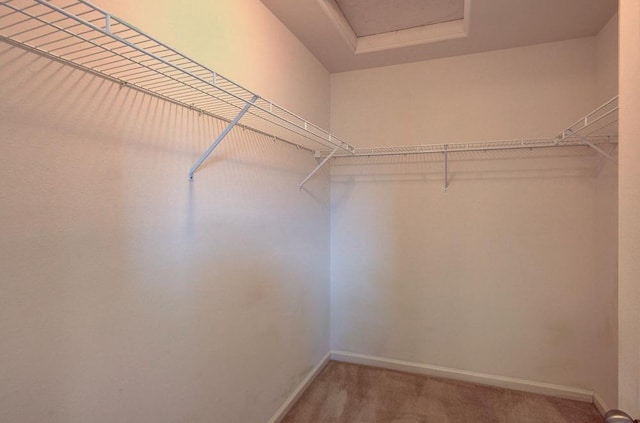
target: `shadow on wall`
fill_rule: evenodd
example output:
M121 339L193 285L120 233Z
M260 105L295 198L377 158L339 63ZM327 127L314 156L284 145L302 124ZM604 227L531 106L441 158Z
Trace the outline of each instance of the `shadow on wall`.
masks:
M561 147L532 151L526 150L509 152L508 154L484 153L451 154L446 168L443 154L435 154L420 156L338 158L332 164L332 182L339 182L349 178L360 182L373 181L409 181L416 180L429 181L443 179L446 169L449 181L460 180L491 179L586 177L599 175L606 159L597 155L588 146L582 147ZM615 144L606 148L615 155L616 149Z
M3 381L0 387L1 421L266 421L283 402L304 371L316 363L328 348L328 178L318 174L301 194L296 188L316 163L312 155L246 130L236 129L196 174L194 182L188 182L188 170L225 123L5 44L0 44L0 120L2 127L0 150L0 257L3 274L0 299Z
M584 148L548 151L539 157L495 157L488 161L475 157L449 162L449 190L445 194L443 157L387 159L341 159L332 166L332 348L339 350L590 389L604 389L602 380L615 378L615 345L602 340L610 340L608 316L611 299L615 297L615 281L599 279L597 202L600 159Z
M606 158L597 155L588 147L573 147L487 153L481 152L451 154L452 157L445 168L444 156L441 154L377 157L337 158L331 165L331 180L334 192L332 194L332 210L338 210L349 197L356 184L365 183L381 184L388 183L424 183L426 188L439 187L442 192L447 184L447 190L456 188L456 184L460 182L514 180L548 180L568 178L598 178L607 162ZM617 154L617 146L613 144L607 148L610 154Z

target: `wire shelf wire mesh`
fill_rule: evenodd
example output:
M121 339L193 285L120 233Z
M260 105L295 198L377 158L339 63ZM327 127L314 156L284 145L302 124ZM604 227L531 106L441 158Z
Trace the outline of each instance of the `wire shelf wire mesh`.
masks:
M468 160L524 158L559 156L592 155L597 153L585 140L600 149L612 150L617 143L618 129L618 98L614 97L564 130L557 137L462 143L434 144L357 148L348 154L340 151L332 157L341 163L364 164L387 163L391 162L442 161L446 153L448 160ZM315 153L317 158L327 157L330 151L324 150Z
M554 145L555 140L545 140L545 145L523 147L515 142L511 146L509 142L499 143L492 142L478 143L472 148L466 149L459 147L447 151L447 160L452 161L503 160L526 159L546 159L561 158L594 157L596 153L588 146L581 143L573 142L567 145ZM402 164L432 162L443 162L445 158L443 150L434 148L428 151L417 150L412 152L397 151L392 154L387 154L372 148L374 155L357 149L354 155L347 155L335 156L331 166L344 164L349 165L360 164L364 165L387 164L397 163ZM602 137L596 143L610 152L617 144L614 138Z
M229 121L254 97L255 93L239 85L107 12L83 0L1 0L0 5L0 38L13 41L46 55L190 108ZM243 119L242 125L311 151L338 148L348 153L354 149L351 145L290 111L262 97L258 98Z
M616 96L582 118L577 121L565 130L557 137L562 144L566 140L570 140L577 136L588 137L605 137L616 138L618 133L618 97Z
M203 113L230 121L255 97L254 93L150 36L133 26L84 0L0 0L0 39L19 44L48 56ZM362 161L394 157L399 160L409 157L425 160L441 160L445 154L452 160L529 157L533 155L556 154L592 153L584 139L597 146L617 143L617 121L618 101L617 96L582 118L553 138L498 141L363 148L356 148L312 123L266 99L259 96L239 125L315 153L318 159L326 158L336 148L333 159Z

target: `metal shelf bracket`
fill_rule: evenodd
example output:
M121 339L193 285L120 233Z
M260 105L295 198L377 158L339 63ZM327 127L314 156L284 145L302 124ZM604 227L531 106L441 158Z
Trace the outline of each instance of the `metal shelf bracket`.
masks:
M218 136L208 149L207 149L189 171L189 179L193 181L193 176L195 172L202 164L220 143L238 123L244 115L257 100L260 96L254 95L251 100L247 103L245 105L236 116L225 128Z
M445 145L444 148L444 192L447 192L449 183L448 178L448 145Z
M586 145L590 147L607 159L611 161L616 164L618 163L616 159L604 150L592 142L587 138L576 132L570 129L565 130L569 135L577 137L581 141Z
M313 153L319 148L338 148L348 152L354 151L354 147L314 124L221 75L214 70L192 59L105 10L93 5L87 0L0 0L0 40L83 70L128 87L229 123L230 124L189 171L189 179L242 117L241 127Z
M553 147L576 147L593 150L608 160L617 162L614 151L608 152L604 146L617 144L617 124L618 96L613 98L579 120L555 138L486 141L482 142L391 146L367 148L356 148L294 113L267 100L196 61L86 0L0 0L0 40L100 76L128 87L229 123L213 143L189 170L189 179L193 179L196 171L231 130L243 119L242 127L310 152L321 162L299 185L300 190L320 168L335 159L421 155L444 157L444 192L450 184L448 161L460 159L462 152L491 152L547 149Z
M335 155L338 149L339 148L335 148L310 174L301 182L299 186L299 190L302 190L303 187L306 182L319 170Z

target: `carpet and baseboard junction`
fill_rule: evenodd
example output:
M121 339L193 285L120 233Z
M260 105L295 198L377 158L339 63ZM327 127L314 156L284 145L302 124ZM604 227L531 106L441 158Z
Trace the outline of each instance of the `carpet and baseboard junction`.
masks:
M285 423L373 423L377 422L400 423L454 423L458 422L489 423L600 423L606 407L593 392L560 386L481 374L344 352L332 352L323 358L270 421Z

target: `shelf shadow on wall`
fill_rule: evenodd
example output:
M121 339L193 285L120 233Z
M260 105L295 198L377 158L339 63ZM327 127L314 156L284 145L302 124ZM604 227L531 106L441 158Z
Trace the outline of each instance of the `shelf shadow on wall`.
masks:
M608 162L588 147L557 147L526 151L460 152L449 154L447 174L447 192L455 191L459 184L479 183L490 184L511 180L548 181L572 179L596 180L600 175L602 170ZM373 185L382 185L390 187L397 185L423 186L426 192L440 192L444 194L445 189L445 165L442 154L426 154L422 155L338 158L332 164L331 170L332 196L332 209L337 210L351 197L358 186ZM615 155L617 151L616 144L606 146L609 153Z
M448 182L479 179L516 179L539 178L596 177L603 166L603 162L597 154L587 146L578 147L557 147L532 150L461 152L450 152L447 166ZM343 182L347 181L360 182L431 181L444 181L445 169L444 155L439 153L417 155L338 158L332 163L332 182ZM615 153L616 144L606 146L610 152Z

